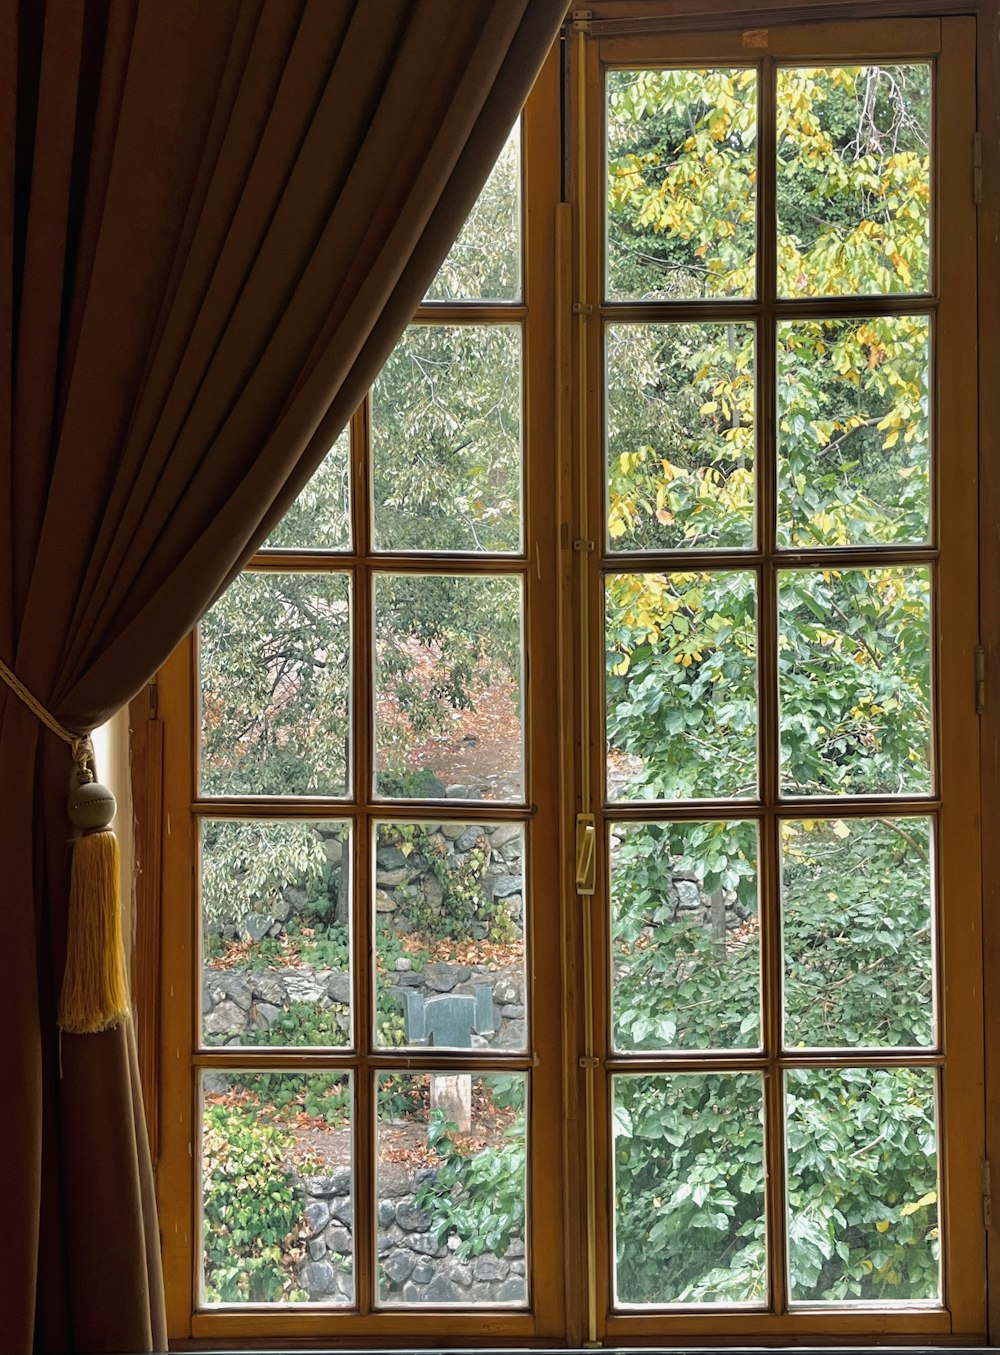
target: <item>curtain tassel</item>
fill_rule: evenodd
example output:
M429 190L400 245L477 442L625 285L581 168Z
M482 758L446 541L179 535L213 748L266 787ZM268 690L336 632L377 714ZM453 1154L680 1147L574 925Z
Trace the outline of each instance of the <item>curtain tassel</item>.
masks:
M131 1014L124 952L119 879L119 844L110 826L118 807L112 791L96 781L94 749L89 735L66 729L31 692L5 662L0 659L0 679L45 726L70 746L75 769L66 811L78 833L74 841L71 871L66 962L57 1018L61 1031L78 1034L99 1032L118 1025Z
M129 1014L129 995L125 969L119 879L119 844L110 824L118 808L112 791L94 780L87 764L80 761L78 776L84 777L70 793L66 813L80 833L73 843L66 962L57 1020L63 1032L80 1034L100 1032L120 1024Z

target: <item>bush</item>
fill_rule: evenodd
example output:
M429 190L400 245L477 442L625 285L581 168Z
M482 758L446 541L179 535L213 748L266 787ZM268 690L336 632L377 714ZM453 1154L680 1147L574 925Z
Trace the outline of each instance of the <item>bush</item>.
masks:
M211 1302L259 1302L296 1301L307 1297L296 1285L293 1263L302 1206L286 1163L293 1140L290 1134L260 1120L258 1107L236 1108L218 1104L205 1107L203 1149L203 1223L206 1301Z

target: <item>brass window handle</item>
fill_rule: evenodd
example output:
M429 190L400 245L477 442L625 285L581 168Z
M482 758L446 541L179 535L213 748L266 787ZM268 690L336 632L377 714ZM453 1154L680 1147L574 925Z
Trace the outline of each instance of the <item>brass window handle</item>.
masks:
M596 827L593 815L581 814L576 818L576 890L579 895L593 895L595 891L596 875L595 865L596 857Z

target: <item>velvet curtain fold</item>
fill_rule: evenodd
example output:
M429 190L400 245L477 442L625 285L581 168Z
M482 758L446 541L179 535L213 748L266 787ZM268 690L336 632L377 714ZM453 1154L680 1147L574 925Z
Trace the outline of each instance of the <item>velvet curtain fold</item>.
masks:
M304 485L389 353L466 216L560 24L566 0L82 0L7 0L0 20L0 655L64 726L86 730L105 720L140 688L238 570ZM0 687L0 925L5 965L4 1098L0 1124L0 1351L139 1351L166 1347L158 1235L132 1028L57 1040L54 1014L65 956L67 892L67 751L5 687Z

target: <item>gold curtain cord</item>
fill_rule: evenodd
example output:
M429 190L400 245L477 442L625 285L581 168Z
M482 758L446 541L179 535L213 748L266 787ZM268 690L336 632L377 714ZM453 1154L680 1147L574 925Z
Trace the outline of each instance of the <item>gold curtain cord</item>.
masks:
M83 780L96 780L96 766L94 750L90 734L81 734L68 730L53 717L5 663L0 658L0 677L10 689L47 728L70 746L73 759Z

